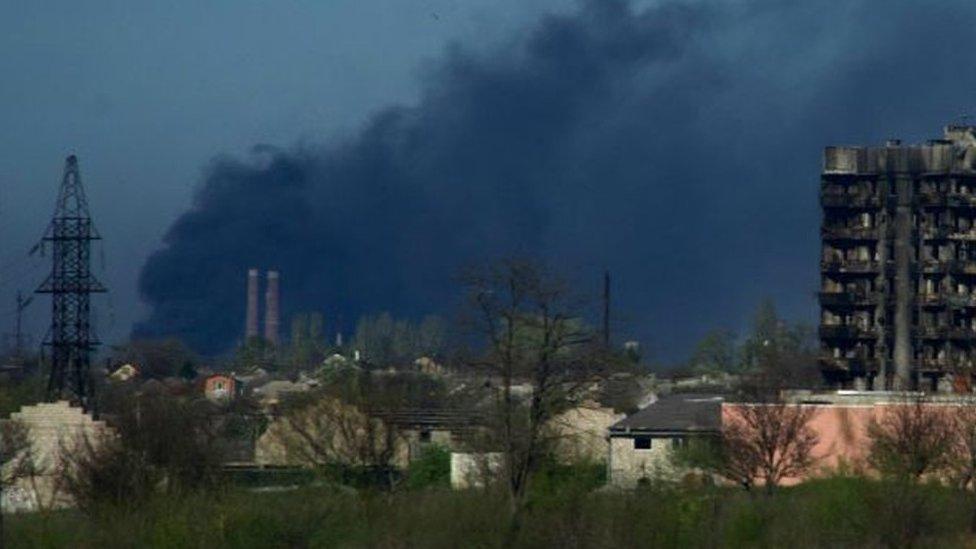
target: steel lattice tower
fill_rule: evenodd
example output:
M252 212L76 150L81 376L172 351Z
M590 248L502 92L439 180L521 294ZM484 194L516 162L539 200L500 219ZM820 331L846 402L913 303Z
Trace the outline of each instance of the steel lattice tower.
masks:
M90 320L90 295L107 291L103 285L91 274L91 241L101 239L92 222L82 184L76 156L71 155L66 160L54 216L42 240L42 247L52 249L52 268L50 274L35 292L52 294L52 311L51 324L43 345L50 348L50 375L48 385L48 399L53 400L67 398L87 408L92 395L89 375L90 355L99 342L93 332Z

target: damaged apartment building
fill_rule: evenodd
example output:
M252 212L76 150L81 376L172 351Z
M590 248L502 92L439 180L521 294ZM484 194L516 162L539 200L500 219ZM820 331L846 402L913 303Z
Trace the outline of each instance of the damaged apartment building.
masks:
M976 126L947 125L943 138L910 147L894 139L879 147L826 147L821 186L821 203L823 211L820 304L821 365L825 381L836 387L881 390L918 389L936 391L971 391L976 354Z

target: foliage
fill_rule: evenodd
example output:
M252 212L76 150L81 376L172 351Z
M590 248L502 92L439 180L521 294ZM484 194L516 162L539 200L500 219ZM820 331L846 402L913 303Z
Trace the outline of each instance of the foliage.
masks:
M235 350L234 355L231 360L231 366L235 369L244 370L257 366L269 371L275 371L279 369L279 365L277 361L276 351L270 343L262 337L255 336L248 339L239 347Z
M736 344L734 331L722 329L716 329L707 333L696 345L689 363L690 370L696 375L725 373L732 374L737 372L740 364L738 356L739 352Z
M158 493L182 493L215 486L219 464L215 433L209 405L161 395L133 395L111 418L110 424L115 430L97 439L83 438L76 441L62 441L65 447L61 453L65 461L60 468L60 479L68 493L87 511L94 511L106 505L134 505L149 500Z
M463 277L469 301L467 326L483 343L482 350L469 358L469 363L499 384L489 423L487 449L500 450L504 457L505 481L512 511L512 529L516 531L531 479L543 463L555 441L545 427L554 418L573 405L586 385L609 364L595 334L582 323L580 301L562 280L543 265L530 260L508 259L495 264L472 270ZM512 387L523 382L531 383L531 392L525 399L519 398Z
M179 372L179 376L183 379L187 381L191 381L195 379L198 375L197 371L192 361L185 361L182 366Z
M893 478L918 482L925 474L943 472L949 466L955 441L955 435L951 418L942 407L928 405L921 399L915 399L907 402L886 407L880 419L874 420L868 425L869 451L869 463L882 474Z
M407 488L416 489L434 487L450 487L450 477L451 455L448 449L440 445L432 444L423 448L418 458L411 462L407 474Z
M783 479L801 476L811 468L815 461L812 451L818 441L818 437L809 424L815 413L815 408L776 402L764 403L739 405L731 407L720 437L716 440L706 439L692 440L687 449L678 452L678 460L716 474L748 490L759 480L770 493Z
M732 331L720 328L708 331L697 344L687 362L677 370L683 375L706 375L729 374L739 376L739 390L753 398L770 398L783 388L810 388L820 386L821 380L817 359L819 350L816 330L805 323L791 324L779 316L772 301L767 299L761 302L756 311L751 331L740 342Z
M8 417L12 413L20 410L22 406L30 405L42 400L45 394L46 382L39 372L22 379L5 381L0 384L0 417Z
M435 316L427 316L418 323L403 319L396 320L389 313L385 312L375 316L364 316L359 319L351 347L359 351L363 360L369 363L383 367L409 365L422 356L437 357L444 353L446 342L446 328L442 320Z
M186 367L187 363L194 364L198 362L196 355L180 340L173 338L156 340L150 339L136 339L125 344L113 347L111 359L112 363L119 365L128 363L134 365L139 369L140 375L145 378L161 378L179 375Z
M558 491L559 495L539 501L527 511L523 527L509 547L566 547L589 548L616 547L866 547L899 546L966 547L976 540L968 531L968 495L938 486L910 485L918 504L915 523L906 523L906 512L891 504L891 484L853 477L837 477L808 482L798 487L780 490L768 498L752 498L739 491L718 488L684 489L660 484L631 493ZM71 512L10 516L10 546L25 547L429 547L502 547L507 534L497 526L507 515L506 498L496 492L431 490L393 492L380 497L367 491L353 492L322 486L279 492L230 491L156 496L141 506L117 506L87 517Z
M293 370L299 370L308 368L321 362L325 356L327 348L323 331L323 318L321 313L310 312L293 315L291 322L291 333L288 348L288 359Z

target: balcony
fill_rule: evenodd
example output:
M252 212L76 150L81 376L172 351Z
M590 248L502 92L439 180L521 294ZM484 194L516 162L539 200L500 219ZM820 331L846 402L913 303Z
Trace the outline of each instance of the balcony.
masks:
M873 328L866 328L854 325L838 325L822 324L819 330L821 339L872 339L878 337Z
M920 372L969 372L973 371L976 366L969 360L961 358L953 359L922 358L917 360Z
M976 259L960 260L942 260L926 259L921 262L921 270L925 273L950 273L957 274L976 275Z
M916 297L916 303L924 307L939 307L966 308L976 307L976 295L962 295L950 292L937 292L933 293L918 294Z
M821 232L822 237L826 240L875 240L879 238L879 229L876 227L822 227Z
M966 208L964 209L976 208L976 195L971 194L955 193L923 192L917 195L917 205L924 207L947 208Z
M921 326L916 328L916 335L921 339L958 340L968 341L972 340L976 341L976 330L954 326Z
M924 240L947 240L953 232L952 228L939 226L941 227L926 227L920 230L920 234Z
M829 208L850 208L863 209L880 208L882 204L882 200L877 196L866 193L849 194L851 193L831 193L821 192L821 206Z
M870 274L879 272L881 267L881 263L877 261L865 260L826 260L821 262L821 268L823 272L830 273L852 273L856 274L861 273Z
M822 369L827 370L849 372L859 374L867 374L879 371L879 360L875 358L861 357L842 357L824 356L819 359Z
M829 307L846 307L873 306L877 304L878 300L878 295L874 293L864 292L829 292L825 291L819 293L819 299L822 306Z

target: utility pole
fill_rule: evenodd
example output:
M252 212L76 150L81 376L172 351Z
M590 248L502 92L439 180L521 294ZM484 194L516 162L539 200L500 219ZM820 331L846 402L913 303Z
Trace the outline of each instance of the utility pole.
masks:
M41 242L42 247L52 246L52 267L49 276L35 291L52 295L52 312L50 328L43 344L51 348L50 373L46 395L49 400L68 399L88 410L91 404L92 390L89 370L92 350L100 343L92 332L90 294L106 292L105 287L91 274L91 242L101 238L93 225L81 180L76 155L69 155L66 160L54 215Z
M610 273L607 269L604 274L603 303L603 339L604 347L608 349L610 348Z
M15 343L16 357L22 357L23 355L24 343L22 329L22 316L24 311L30 304L33 300L33 296L29 297L25 299L22 292L18 291L17 299L16 314Z

